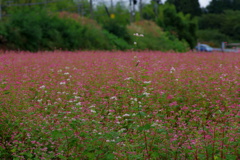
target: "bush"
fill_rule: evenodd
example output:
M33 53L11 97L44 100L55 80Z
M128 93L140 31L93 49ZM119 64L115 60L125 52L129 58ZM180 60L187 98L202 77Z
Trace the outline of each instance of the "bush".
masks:
M187 43L184 41L180 41L174 36L166 32L163 32L161 28L151 21L145 21L147 20L143 21L140 21L132 24L128 26L129 33L132 35L132 39L134 40L136 49L145 50L143 49L156 50L166 51L173 50L179 52L183 52L187 51L189 47Z
M127 50L132 48L134 47L129 44L124 40L111 33L109 33L109 32L105 30L104 33L106 37L109 41L110 45L114 47L111 49L122 50Z
M42 10L37 12L35 11L23 11L15 14L11 16L7 22L5 22L6 32L4 36L7 41L7 47L10 49L14 49L31 51L60 49L65 50L90 49L111 49L111 47L101 28L94 27L93 25L82 25L81 23L74 19L66 17L60 17L56 15L50 15Z
M110 19L104 23L103 26L104 29L122 39L123 39L128 42L131 42L131 38L127 30L127 27L126 26L119 23L117 23L119 22L113 19Z
M175 6L170 4L164 4L166 5L161 5L159 8L160 11L159 12L156 22L159 26L164 28L165 30L169 32L175 36L180 40L183 40L189 43L190 48L194 48L197 43L197 38L196 34L197 28L197 23L196 19L192 19L190 14L184 15L183 13L179 12L177 12Z
M200 30L197 32L198 40L199 42L203 43L207 43L214 47L220 47L222 42L229 42L230 40L230 38L226 35L218 31L218 30L207 29L205 30Z

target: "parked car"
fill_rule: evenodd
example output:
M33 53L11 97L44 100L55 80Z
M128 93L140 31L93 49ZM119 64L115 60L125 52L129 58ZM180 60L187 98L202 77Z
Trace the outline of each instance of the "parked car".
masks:
M213 48L205 44L200 44L198 45L194 48L198 51L212 52L213 50Z

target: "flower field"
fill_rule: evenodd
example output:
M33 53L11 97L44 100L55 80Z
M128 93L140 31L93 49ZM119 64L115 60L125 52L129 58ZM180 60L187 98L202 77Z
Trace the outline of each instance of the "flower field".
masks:
M36 159L72 159L76 160L101 159L105 160L126 159L163 159L186 160L190 159L201 160L217 160L224 159L235 160L240 159L240 82L240 54L232 53L183 53L185 54L153 52L148 51L144 52L73 52L56 51L52 52L40 52L35 54L22 52L10 52L0 55L0 159Z

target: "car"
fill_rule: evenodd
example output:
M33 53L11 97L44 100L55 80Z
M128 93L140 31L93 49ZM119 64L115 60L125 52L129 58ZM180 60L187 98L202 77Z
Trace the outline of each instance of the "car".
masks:
M198 45L194 48L198 51L212 52L213 50L213 48L206 44L200 44Z

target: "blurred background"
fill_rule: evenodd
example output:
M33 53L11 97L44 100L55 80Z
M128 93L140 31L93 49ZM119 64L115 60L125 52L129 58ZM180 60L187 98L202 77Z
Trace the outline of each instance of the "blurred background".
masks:
M111 50L153 50L185 52L195 48L198 43L202 43L207 44L212 47L221 48L222 42L235 43L240 42L240 0L209 0L208 5L204 6L197 0L95 0L0 0L0 48L3 50L25 50L32 51L61 49L64 50Z

